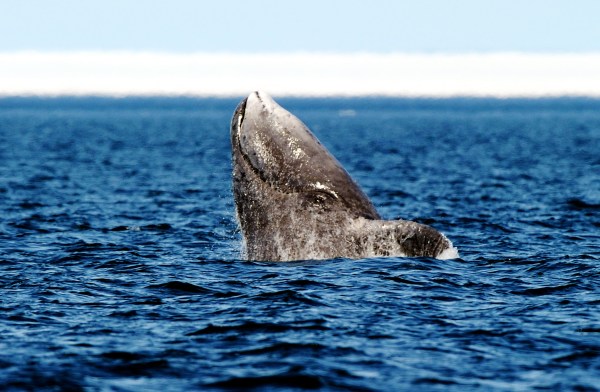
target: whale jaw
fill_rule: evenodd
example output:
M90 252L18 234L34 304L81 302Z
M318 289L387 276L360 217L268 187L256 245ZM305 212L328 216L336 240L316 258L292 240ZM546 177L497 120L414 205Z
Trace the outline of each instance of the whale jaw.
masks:
M302 259L357 258L389 256L405 256L446 257L454 255L447 249L454 249L446 237L428 226L408 221L383 221L372 203L341 165L302 122L262 92L254 92L241 102L235 110L231 123L231 135L233 174L233 192L238 220L243 238L245 257L254 260L289 261Z

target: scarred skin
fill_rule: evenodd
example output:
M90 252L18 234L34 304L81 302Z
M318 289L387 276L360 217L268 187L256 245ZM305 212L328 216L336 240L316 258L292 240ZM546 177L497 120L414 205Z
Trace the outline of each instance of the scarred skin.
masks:
M372 203L339 163L300 120L274 102L269 96L261 92L254 92L237 107L232 119L231 133L233 171L233 191L238 219L244 240L246 258L253 260L284 261L341 257L356 258L391 256L454 258L459 254L446 237L431 227L410 221L401 220L383 221Z

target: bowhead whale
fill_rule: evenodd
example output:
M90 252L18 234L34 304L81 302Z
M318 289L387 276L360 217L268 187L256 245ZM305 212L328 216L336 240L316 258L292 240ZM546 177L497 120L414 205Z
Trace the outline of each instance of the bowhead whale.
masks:
M232 163L233 169L233 191L237 215L243 239L245 257L252 260L286 261L311 259L379 257L383 256L457 258L458 252L444 235L429 226L406 220L382 220L372 203L341 165L299 119L280 106L264 92L253 92L239 104L234 113L231 124Z

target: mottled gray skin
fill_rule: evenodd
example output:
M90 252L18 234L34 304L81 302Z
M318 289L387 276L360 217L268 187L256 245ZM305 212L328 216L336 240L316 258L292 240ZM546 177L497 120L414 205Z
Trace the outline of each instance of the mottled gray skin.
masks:
M405 220L383 221L368 198L339 163L300 120L284 109L263 92L254 92L239 104L232 118L231 131L233 170L233 190L238 218L244 241L245 257L254 260L287 261L309 259L325 259L338 257L357 258L385 256L420 256L445 258L458 257L456 251L445 236L428 226Z

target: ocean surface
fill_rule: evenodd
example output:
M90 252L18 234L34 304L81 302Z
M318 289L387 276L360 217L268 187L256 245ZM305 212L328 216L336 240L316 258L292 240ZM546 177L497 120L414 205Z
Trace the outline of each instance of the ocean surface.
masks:
M600 100L579 98L499 99L288 98L277 101L301 118L349 171L386 219L403 218L426 223L445 233L460 251L461 259L444 261L424 258L339 259L282 263L243 261L231 190L229 122L239 99L147 98L1 98L0 103L0 391L213 391L251 389L263 391L393 391L404 390L477 391L600 390Z

